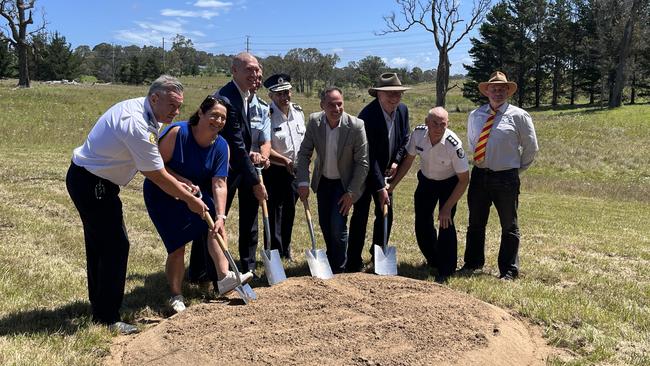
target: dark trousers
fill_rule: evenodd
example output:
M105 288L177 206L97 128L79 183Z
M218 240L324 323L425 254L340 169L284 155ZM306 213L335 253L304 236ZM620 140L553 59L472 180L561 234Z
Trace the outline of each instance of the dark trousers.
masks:
M366 231L369 215L370 204L371 198L374 202L374 220L372 241L369 250L373 256L373 245L383 245L384 237L384 228L383 209L379 203L379 196L377 192L371 192L367 188L360 198L355 202L350 224L350 232L348 250L348 261L346 267L348 271L353 272L360 271L362 267L362 253L365 242ZM393 207L389 204L387 216L388 223L387 228L387 241L390 236L393 218ZM392 194L390 198L392 203Z
M343 215L339 212L340 206L338 203L345 192L340 179L329 179L321 176L318 188L317 195L319 222L324 238L326 244L328 260L333 273L341 273L345 269L348 236L347 225L347 215Z
M494 204L500 219L501 231L501 242L498 257L498 265L501 276L509 274L517 277L519 264L518 252L520 240L520 236L517 219L518 199L520 188L520 181L517 169L502 171L492 171L476 167L472 169L470 182L468 190L469 224L467 232L466 248L464 258L466 268L481 268L485 263L485 234L491 205Z
M457 260L457 236L455 226L453 222L456 210L455 204L451 211L452 224L446 228L440 228L437 234L434 222L434 210L437 203L439 211L446 202L452 193L458 181L458 177L454 176L440 181L428 179L419 171L417 175L418 179L418 184L414 194L415 224L416 239L419 247L429 266L438 268L439 276L450 276L455 272Z
M276 165L272 165L263 172L265 185L268 193L268 206L271 240L271 249L277 249L282 257L291 258L291 242L292 232L295 215L295 208L298 197L295 182L295 177L287 171L285 167Z
M94 320L101 323L108 324L120 321L119 310L123 300L126 276L129 247L129 243L123 219L122 205L119 195L120 190L118 186L107 180L103 179L72 163L68 170L66 178L66 186L70 196L78 211L83 225L85 243L87 267L88 292Z
M250 271L254 271L256 266L256 253L258 237L258 216L259 203L253 193L252 186L245 185L243 184L239 187L241 181L237 175L234 179L228 179L228 187L226 207L226 214L229 213L236 192L239 190L238 198L239 208L239 243L240 271L245 272ZM193 241L188 272L189 281L194 282L200 282L209 280L216 281L217 279L213 261L209 254L207 246L207 234L201 238Z

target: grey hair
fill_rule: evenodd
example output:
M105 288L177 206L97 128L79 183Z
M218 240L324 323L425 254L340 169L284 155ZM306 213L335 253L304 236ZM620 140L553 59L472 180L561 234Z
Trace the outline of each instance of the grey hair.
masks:
M341 89L335 86L329 86L320 92L320 101L323 102L325 101L326 96L330 93L334 91L338 91L343 97L343 93Z
M235 56L232 61L231 67L236 68L238 68L245 64L248 60L258 60L251 53L247 52L241 52ZM261 69L261 64L260 67Z
M183 86L181 82L176 78L172 76L168 75L162 75L153 81L149 89L148 96L150 96L159 92L168 92L183 93Z

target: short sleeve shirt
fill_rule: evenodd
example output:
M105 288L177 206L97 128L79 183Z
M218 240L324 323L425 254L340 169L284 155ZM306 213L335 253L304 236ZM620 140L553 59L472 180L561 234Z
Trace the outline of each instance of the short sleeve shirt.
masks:
M289 112L286 117L279 108L273 102L270 107L272 140L272 147L274 151L295 162L297 159L297 155L305 134L305 126L304 115L301 108L295 104L291 103L289 108Z
M442 180L447 179L459 173L467 172L469 168L468 162L463 149L461 141L453 131L446 129L444 134L439 143L432 146L430 140L428 133L428 129L426 125L422 125L416 127L411 136L407 145L408 154L413 156L420 155L420 169L422 173L426 178L434 180Z
M251 129L252 140L251 149L252 152L260 152L260 146L266 142L271 141L271 125L269 115L269 108L267 103L259 98L255 95L249 104L249 114Z
M145 97L123 101L113 106L100 117L90 132L84 144L74 150L72 159L75 164L102 178L106 179L118 185L124 186L130 182L138 171L151 171L163 169L164 164L158 149L158 132L161 125L156 121L148 101Z

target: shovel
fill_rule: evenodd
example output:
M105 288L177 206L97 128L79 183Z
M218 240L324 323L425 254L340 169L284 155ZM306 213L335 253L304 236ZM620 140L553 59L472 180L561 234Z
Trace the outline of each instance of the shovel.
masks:
M316 249L316 243L311 214L309 209L309 205L307 199L303 203L311 239L312 246L311 249L306 249L305 252L307 260L312 277L315 277L323 279L329 279L333 277L333 274L325 250L321 249Z
M388 231L388 205L384 203L383 210L384 238L382 246L374 245L374 257L375 261L374 265L375 273L379 275L383 275L392 276L397 275L397 267L396 248L388 245L387 241Z
M235 289L246 305L252 300L256 300L257 296L253 289L248 283L244 284L241 280L241 274L231 255L228 250L227 244L219 233L216 237L217 242L227 259L236 276L236 278L239 284ZM207 222L210 229L213 229L214 223L211 217L208 212L204 212L203 219Z
M266 241L264 248L261 252L267 279L270 286L282 282L286 280L286 276L279 253L278 249L272 250L270 249L271 241L270 227L268 215L268 210L266 200L261 200L260 204L262 205L264 232ZM257 172L261 183L263 184L262 168L257 167Z

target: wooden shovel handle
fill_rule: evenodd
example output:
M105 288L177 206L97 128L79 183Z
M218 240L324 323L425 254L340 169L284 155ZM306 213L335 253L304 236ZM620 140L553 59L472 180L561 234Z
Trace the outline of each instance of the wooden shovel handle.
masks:
M228 246L223 237L218 233L217 232L216 237L217 241L221 248L224 252L228 250ZM203 218L207 223L211 231L214 227L215 226L214 222L209 213L209 212L205 211L203 215Z
M311 222L312 220L312 218L309 207L309 204L307 200L303 201L302 200L304 208L306 215L308 221Z
M383 206L383 215L385 218L388 214L388 205L386 202Z

